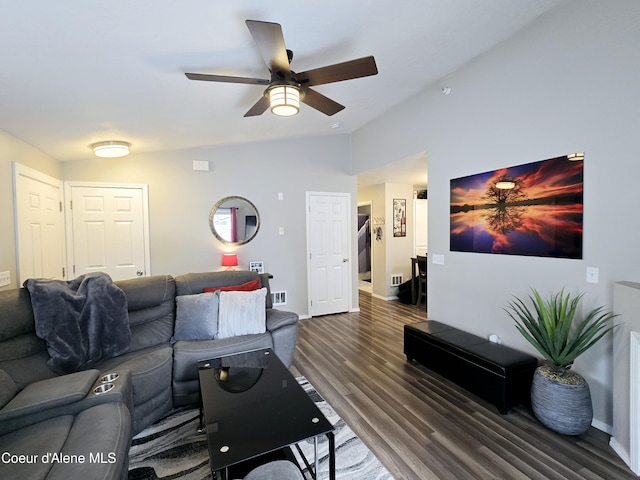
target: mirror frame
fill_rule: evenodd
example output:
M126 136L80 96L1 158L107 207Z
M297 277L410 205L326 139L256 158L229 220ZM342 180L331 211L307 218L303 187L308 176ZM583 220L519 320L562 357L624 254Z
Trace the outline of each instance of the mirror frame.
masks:
M214 236L221 242L228 245L242 245L249 242L255 238L260 228L261 221L259 212L256 206L250 201L244 197L238 196L227 196L218 201L211 209L209 217L209 223L210 229ZM240 241L233 242L225 239L215 230L213 220L216 212L225 202L233 200L246 202L256 213L256 229L250 237Z

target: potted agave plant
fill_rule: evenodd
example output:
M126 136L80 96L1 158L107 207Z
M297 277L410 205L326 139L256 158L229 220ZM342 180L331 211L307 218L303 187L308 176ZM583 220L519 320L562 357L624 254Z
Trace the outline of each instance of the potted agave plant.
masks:
M544 299L534 288L529 298L533 308L517 297L504 309L516 323L516 328L540 353L544 358L543 364L539 366L534 375L531 390L531 401L534 415L547 427L559 433L570 435L580 435L590 427L593 417L593 413L589 385L583 377L571 369L576 358L590 348L616 326L610 321L616 316L612 313L605 311L603 305L590 311L581 319L576 318L577 310L584 293L573 296L564 293L564 289Z

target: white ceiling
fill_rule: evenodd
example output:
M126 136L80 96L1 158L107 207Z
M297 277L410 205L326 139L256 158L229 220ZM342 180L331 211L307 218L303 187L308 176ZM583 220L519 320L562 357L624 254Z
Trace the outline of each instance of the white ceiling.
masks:
M0 127L62 162L91 158L90 143L105 140L131 141L133 153L183 149L201 146L351 132L508 37L557 4L561 0L369 0L361 2L326 0L319 2L245 0L234 1L194 0L61 0L0 0ZM244 113L259 99L264 87L252 85L188 81L183 72L190 72L268 78L268 72L244 22L246 18L281 23L287 48L294 50L293 70L302 71L370 55L376 58L379 75L316 87L318 91L347 107L330 118L304 105L297 117L279 119L268 112L259 117L243 118Z

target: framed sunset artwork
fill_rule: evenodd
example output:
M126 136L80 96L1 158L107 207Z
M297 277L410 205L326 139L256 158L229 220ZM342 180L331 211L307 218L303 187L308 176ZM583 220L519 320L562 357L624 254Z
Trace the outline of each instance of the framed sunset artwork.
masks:
M519 255L582 259L583 226L583 155L573 154L450 180L450 251Z

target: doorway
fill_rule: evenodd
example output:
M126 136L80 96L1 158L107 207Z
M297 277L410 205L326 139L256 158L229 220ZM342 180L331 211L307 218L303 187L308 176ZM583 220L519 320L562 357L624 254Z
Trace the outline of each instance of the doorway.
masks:
M42 173L17 163L13 163L13 175L15 202L16 245L18 261L17 270L18 286L29 278L41 278L66 279L65 257L64 216L62 207L63 191L63 183Z
M307 192L307 242L308 260L309 316L315 316L345 312L349 310L351 303L351 270L350 266L351 234L350 210L351 196L347 193L329 193Z
M358 227L357 231L358 251L358 268L359 290L369 292L373 292L372 277L372 253L371 230L371 225L372 219L371 215L372 207L371 202L358 204Z
M139 184L120 184L73 182L65 182L65 190L67 213L67 254L69 269L73 277L97 271L109 274L114 281L149 275L150 266L148 206L148 192L147 185Z

